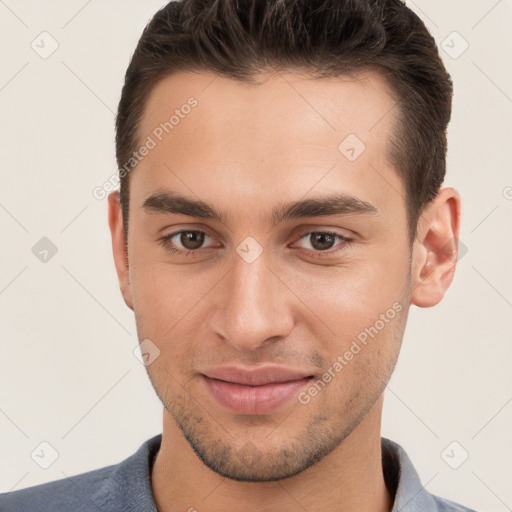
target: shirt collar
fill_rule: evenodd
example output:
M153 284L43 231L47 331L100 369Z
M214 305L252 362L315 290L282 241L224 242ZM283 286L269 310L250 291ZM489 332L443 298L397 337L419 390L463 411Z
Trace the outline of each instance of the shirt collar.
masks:
M424 487L421 483L419 476L407 454L401 446L394 442L385 438L381 438L382 460L385 481L389 491L394 498L393 508L391 512L433 512L439 509L433 497Z
M91 497L100 509L117 509L129 512L134 512L142 510L149 512L158 512L152 492L151 481L151 472L154 460L161 444L162 434L158 434L142 444L136 453L119 464L101 487ZM408 456L401 446L387 438L381 438L382 460L385 481L389 491L394 498L394 503L391 512L433 512L439 509L433 497L422 485L419 477ZM114 508L112 501L116 501Z

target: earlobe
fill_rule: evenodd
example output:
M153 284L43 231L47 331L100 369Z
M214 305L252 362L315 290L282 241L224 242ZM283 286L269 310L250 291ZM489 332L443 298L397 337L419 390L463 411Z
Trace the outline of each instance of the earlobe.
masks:
M128 307L133 310L133 305L130 282L129 269L129 261L126 247L121 205L120 200L119 192L111 192L108 197L108 220L111 233L113 256L121 292Z
M417 237L414 243L412 269L411 296L411 302L420 307L432 307L441 301L452 282L457 262L460 221L460 198L458 192L451 188L443 188L421 215L418 225Z

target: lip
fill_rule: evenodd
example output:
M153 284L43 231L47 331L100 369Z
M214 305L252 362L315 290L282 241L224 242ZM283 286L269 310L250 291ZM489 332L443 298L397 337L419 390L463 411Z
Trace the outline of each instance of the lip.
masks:
M202 374L202 378L208 392L221 405L232 412L240 414L263 414L271 412L283 405L299 393L301 388L308 384L313 376L309 373L301 372L277 366L269 366L254 368L243 368L231 366L206 370Z

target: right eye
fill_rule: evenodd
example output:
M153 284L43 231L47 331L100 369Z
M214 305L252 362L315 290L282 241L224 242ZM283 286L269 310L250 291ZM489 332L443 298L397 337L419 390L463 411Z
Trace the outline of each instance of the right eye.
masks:
M169 250L171 252L188 256L192 253L197 252L201 249L206 238L211 238L208 234L200 230L180 230L165 236L161 238L161 242L165 249Z

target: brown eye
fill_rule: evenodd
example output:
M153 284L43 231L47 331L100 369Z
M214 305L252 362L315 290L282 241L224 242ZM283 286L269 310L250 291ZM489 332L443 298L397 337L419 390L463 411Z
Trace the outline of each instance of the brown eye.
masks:
M326 231L315 231L304 234L300 239L298 243L300 248L307 251L308 256L316 258L325 258L334 256L349 246L353 240L336 232Z
M179 240L181 244L185 249L190 250L194 250L200 248L204 242L205 237L205 233L200 231L182 231L180 234Z
M213 240L208 234L200 230L181 230L165 236L161 239L161 243L165 249L176 254L187 255L191 256L195 253L199 254L201 249L205 249L209 247L208 245L204 246L203 244L209 239Z
M336 236L330 233L318 232L309 234L312 247L316 250L323 251L332 248L336 240Z

